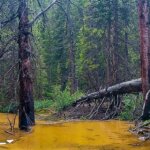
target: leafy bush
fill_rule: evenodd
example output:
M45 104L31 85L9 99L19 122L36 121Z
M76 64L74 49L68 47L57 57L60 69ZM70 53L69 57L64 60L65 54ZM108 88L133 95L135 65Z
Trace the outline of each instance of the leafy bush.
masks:
M0 112L5 113L16 113L16 112L18 108L18 104L17 103L14 103L10 104L0 105Z
M60 86L55 86L53 90L54 93L53 94L54 98L53 96L54 104L54 108L58 111L60 111L68 106L69 106L77 99L83 95L82 93L78 91L71 95L69 89L67 89L67 88L63 91L60 90Z
M47 99L43 100L36 100L35 103L35 111L39 111L43 109L49 108L50 109L54 109L56 111L60 111L69 106L77 99L83 95L82 93L78 91L71 95L70 92L70 90L66 88L64 91L61 91L61 87L59 86L53 86L51 93L47 93L50 95L51 95L51 100Z
M46 108L50 108L51 107L53 102L51 100L45 99L43 100L36 100L34 104L35 110L35 111L39 111Z
M137 117L139 117L142 111L142 106L143 100L141 95L137 95L131 94L129 95L127 95L123 97L123 103L124 103L122 111L119 117L121 118L119 119L126 120L132 120L136 118Z

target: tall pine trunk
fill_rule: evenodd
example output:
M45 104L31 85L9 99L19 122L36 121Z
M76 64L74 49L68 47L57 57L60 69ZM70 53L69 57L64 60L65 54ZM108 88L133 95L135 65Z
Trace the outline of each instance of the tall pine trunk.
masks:
M129 76L129 70L128 72L129 68L129 61L128 46L128 39L129 41L128 36L128 31L127 31L129 24L129 11L128 6L129 8L128 4L129 6L128 2L129 3L128 1L124 1L123 4L125 8L124 13L125 16L124 21L125 30L124 37L124 48L125 56L124 54L125 59L124 57L125 61L125 80L128 80Z
M31 50L29 34L30 34L30 29L28 25L29 22L28 17L28 11L27 0L20 0L19 3L18 18L19 16L19 33L18 37L19 53L19 82L20 86L19 93L20 104L19 107L19 128L24 130L28 129L28 127L35 124L34 111L34 105L32 89L33 87L32 83L31 68Z
M112 79L111 81L112 75L111 60L111 48L112 50L111 45L111 26L112 24L111 15L110 11L111 13L111 4L110 0L108 2L108 7L109 11L107 23L108 24L106 36L106 43L107 41L106 50L106 61L107 65L106 72L106 80L107 86L113 85L112 84Z
M144 120L150 118L150 15L149 0L138 0L138 5L139 23L140 38L141 58L141 71L142 83L142 87L144 99L144 108L142 118Z
M70 90L71 94L75 93L77 89L77 85L76 74L75 57L75 45L74 38L75 40L74 34L73 23L73 19L72 21L70 9L71 8L70 4L71 4L70 0L68 0L67 3L67 7L68 23L68 27L69 43L69 74Z
M118 0L114 0L113 3L114 19L114 30L113 43L113 47L112 62L112 66L113 70L112 75L112 83L115 84L119 82L119 75L118 71L119 67L118 56L119 51L118 53L118 41L119 43L118 38L119 35L118 30L118 26L119 28L118 23Z

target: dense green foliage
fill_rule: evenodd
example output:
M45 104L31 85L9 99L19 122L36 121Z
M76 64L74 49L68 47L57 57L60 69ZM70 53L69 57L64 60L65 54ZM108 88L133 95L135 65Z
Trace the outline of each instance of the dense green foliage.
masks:
M70 92L67 88L63 91L61 91L61 87L59 86L55 86L52 91L53 92L49 95L51 95L51 99L36 100L35 103L35 111L40 111L44 109L52 109L54 111L61 111L66 108L66 107L71 105L74 101L83 95L81 92L77 91L76 93L72 94L70 94Z
M122 111L119 117L121 118L119 119L126 120L132 120L136 119L136 117L141 115L142 109L142 102L143 104L142 99L142 95L127 95L123 97L123 101L124 105L123 106Z
M52 110L58 112L64 110L66 107L71 106L71 105L74 101L84 95L82 93L78 91L73 94L70 94L69 88L68 90L67 88L63 91L61 91L61 87L59 86L55 86L52 91L49 95L50 98L40 100L39 98L39 100L35 100L35 111L37 112ZM15 113L17 112L18 104L16 103L12 103L8 105L7 103L1 106L0 107L0 112L2 112L9 113L7 112Z
M55 5L47 12L43 14L41 18L32 26L31 45L33 51L33 55L32 59L33 65L34 96L36 100L35 105L36 110L42 109L46 107L55 107L56 110L60 110L71 104L76 98L82 95L81 93L88 93L119 82L139 77L139 54L138 27L136 1L134 0L77 0L73 1L65 0L60 0L59 5ZM18 99L18 51L17 41L16 37L18 32L18 21L15 17L13 20L0 27L0 106L0 110L3 111L3 106L9 104L10 102L17 103ZM17 12L18 2L17 0L2 0L0 3L0 22L8 20ZM49 4L49 0L41 1L29 0L29 19L31 20L35 16ZM127 116L131 119L130 114L125 114L131 111L135 108L130 108L133 102L129 100L131 98L126 97L125 102L125 112L121 113L121 118L128 119ZM70 82L75 82L75 88L76 92L74 94L70 93L72 87ZM74 65L74 76L72 76L72 65ZM75 59L73 61L71 55L74 55ZM5 107L6 110L9 109Z
M134 78L139 77L139 57L137 17L136 8L136 2L122 1L118 2L118 28L117 32L118 36L118 45L117 49L114 49L114 34L117 34L113 30L115 21L114 18L114 5L112 0L108 6L109 0L105 1L101 0L102 1L93 0L95 1L77 1L73 3L77 5L71 5L71 15L73 24L75 48L75 58L76 74L78 89L84 92L90 91L94 91L104 86L114 83L123 81ZM43 22L38 22L35 26L33 32L37 42L38 52L40 56L39 62L40 62L38 70L39 74L37 82L41 89L47 92L47 89L51 89L56 85L60 85L62 90L63 90L70 85L69 80L70 68L69 63L70 59L69 52L70 47L68 33L69 27L67 19L64 12L60 9L61 8L57 6L47 14L47 20L44 26L46 28L42 29ZM110 28L110 45L109 49L107 41L108 37L107 33L108 28ZM113 75L116 68L119 75L118 80L113 79ZM62 1L62 5L67 14L67 6L65 5L67 1ZM119 59L119 63L114 63L114 59ZM108 69L110 70L109 77L108 76ZM117 51L117 58L114 58ZM109 18L111 23L109 27ZM128 24L125 23L127 19ZM127 41L125 38L127 35ZM40 94L43 91L39 91ZM110 64L107 63L109 60Z

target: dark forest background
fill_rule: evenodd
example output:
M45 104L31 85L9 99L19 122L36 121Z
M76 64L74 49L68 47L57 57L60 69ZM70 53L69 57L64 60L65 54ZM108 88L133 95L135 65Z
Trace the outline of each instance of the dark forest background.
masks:
M36 22L32 27L31 44L32 51L33 75L34 86L35 108L44 108L53 105L59 110L65 106L71 104L76 98L81 96L81 95L93 92L117 83L140 77L140 54L138 25L137 0L59 0L59 3L53 7L39 19ZM0 107L1 111L9 111L18 104L18 82L19 78L18 65L18 46L17 42L18 28L18 20L16 16L18 7L18 0L0 0ZM29 18L32 18L36 14L45 8L49 4L49 0L29 0ZM128 102L129 97L125 98Z

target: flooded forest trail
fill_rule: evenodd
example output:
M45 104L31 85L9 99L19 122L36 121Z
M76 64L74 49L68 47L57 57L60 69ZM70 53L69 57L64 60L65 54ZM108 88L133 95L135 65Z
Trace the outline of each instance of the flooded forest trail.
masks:
M120 121L116 120L104 121L88 121L60 122L56 123L45 121L37 121L37 124L30 133L26 133L19 131L16 127L14 136L6 132L9 127L6 114L0 114L0 141L1 145L0 146L0 150L6 150L4 149L11 150L89 150L145 150L149 150L150 146L150 141L143 142L139 140L136 136L132 135L128 130L132 124L128 122ZM15 140L10 144L8 144L7 140ZM9 115L10 119L14 116Z

